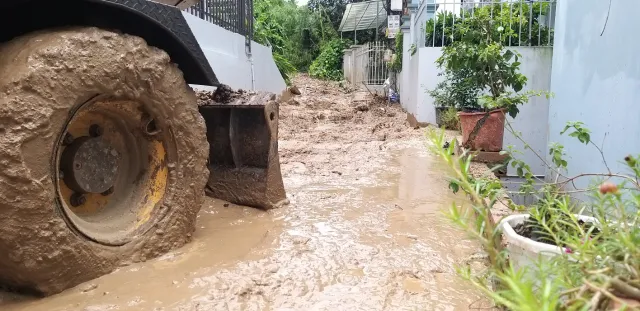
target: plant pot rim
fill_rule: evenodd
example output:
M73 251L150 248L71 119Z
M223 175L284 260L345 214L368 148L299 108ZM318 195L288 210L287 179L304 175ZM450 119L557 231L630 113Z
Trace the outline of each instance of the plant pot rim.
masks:
M464 116L483 115L487 113L488 112L469 112L459 111L458 114L460 116ZM506 108L498 108L500 109L496 109L489 111L489 114L493 114L501 112L504 114L506 112Z
M518 224L524 221L530 217L529 214L515 214L506 217L501 220L498 226L502 231L506 238L519 245L524 248L529 249L538 253L546 253L563 254L568 252L566 248L557 246L535 241L529 238L517 234L513 228ZM588 222L598 223L598 219L584 215L574 214L579 219Z

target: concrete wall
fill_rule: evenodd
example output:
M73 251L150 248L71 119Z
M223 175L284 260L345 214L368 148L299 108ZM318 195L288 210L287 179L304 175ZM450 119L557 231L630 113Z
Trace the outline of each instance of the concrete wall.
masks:
M437 75L441 71L436 67L435 60L442 55L440 47L424 47L419 49L416 55L412 58L409 70L411 75L415 76L415 80L411 79L411 86L406 87L410 93L404 98L408 101L402 104L408 112L414 114L418 122L435 124L435 112L434 99L425 92L434 88L443 79ZM521 132L523 137L537 153L543 155L547 153L548 148L546 130L549 102L544 96L533 99L527 104L520 107L520 113L516 119L508 118L515 130ZM529 78L525 90L550 90L551 64L553 51L551 47L514 47L513 50L517 51L522 55L521 62L521 72ZM546 171L544 164L532 151L527 150L520 158L530 165L534 175L544 175ZM505 130L504 146L514 145L518 150L524 150L524 145L510 133ZM509 167L508 174L515 175L514 169Z
M549 109L549 141L558 142L564 145L569 156L568 174L572 176L582 173L604 172L606 169L597 150L592 146L585 146L573 138L558 135L567 121L583 121L592 131L591 139L598 145L602 144L608 164L615 173L623 170L623 165L619 163L626 155L640 153L640 81L640 42L634 39L633 31L640 29L640 20L636 17L640 9L640 0L620 0L612 2L608 19L606 23L609 1L593 0L563 0L558 3L556 21L551 89L555 94ZM577 187L588 187L588 179L578 180Z
M546 123L548 119L549 105L549 100L545 96L532 98L526 105L520 106L520 112L515 119L508 118L515 130L521 133L524 139L542 157L548 153L548 145ZM512 49L519 52L522 56L520 60L521 64L521 72L529 79L524 90L550 90L552 64L552 60L554 51L552 47L516 47ZM547 171L543 161L538 158L531 150L525 150L525 145L505 129L504 146L513 145L516 150L521 150L524 154L519 157L530 165L533 174L542 176ZM509 167L507 174L511 176L517 175L514 168Z
M443 78L436 75L441 71L436 68L435 60L442 55L441 48L427 47L421 47L417 53L420 58L420 67L417 68L419 78L417 82L416 97L416 112L415 116L418 122L424 122L432 124L436 124L434 99L425 92L434 88Z
M343 50L343 71L344 77L348 82L353 83L353 78L352 74L353 74L352 70L353 64L352 65L353 59L353 49L350 48L348 49Z
M253 76L251 60L245 53L245 40L244 36L228 31L218 26L203 20L187 12L182 12L185 17L213 70L220 82L236 89L267 91L279 94L287 87L275 63L270 48L256 43L252 41Z
M407 49L410 47L409 40L409 29L401 28L401 30L403 33L403 45L401 51L396 51L396 53L401 53L403 61L401 70L397 77L400 85L399 96L400 94L400 104L405 108L403 103L408 102L407 96L409 93L408 91L410 87L408 74L404 74L409 72L408 55Z
M407 76L406 80L407 82L404 93L406 93L405 100L402 105L407 111L409 113L415 116L417 109L417 92L419 88L418 75L419 67L419 55L417 52L413 55L408 51L411 45L409 41L409 45L407 48L406 56L403 60L403 67L406 66L407 70L403 70Z

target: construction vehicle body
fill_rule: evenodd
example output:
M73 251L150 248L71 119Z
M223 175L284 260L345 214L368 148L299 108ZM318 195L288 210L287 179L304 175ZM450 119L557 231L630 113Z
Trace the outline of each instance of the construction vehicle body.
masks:
M0 286L42 295L49 295L112 271L123 264L150 259L189 242L195 227L195 219L205 194L237 204L270 210L286 200L279 164L278 147L278 97L260 91L229 100L208 100L197 104L195 94L188 84L212 86L223 89L183 16L182 10L194 5L196 1L163 0L154 2L145 0L13 0L0 3L0 150L0 225L0 282ZM251 11L240 8L237 15L241 23L252 18Z

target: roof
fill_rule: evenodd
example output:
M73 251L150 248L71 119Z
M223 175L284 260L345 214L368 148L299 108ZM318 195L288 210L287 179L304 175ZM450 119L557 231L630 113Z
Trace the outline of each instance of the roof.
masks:
M367 1L365 2L351 3L347 5L338 31L343 32L358 30L363 30L373 28L377 28L387 20L387 13L382 1Z

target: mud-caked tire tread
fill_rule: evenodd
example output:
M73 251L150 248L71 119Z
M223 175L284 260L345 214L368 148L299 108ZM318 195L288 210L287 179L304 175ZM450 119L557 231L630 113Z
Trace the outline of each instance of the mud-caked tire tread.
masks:
M208 174L206 167L208 148L204 121L198 112L195 94L185 82L181 72L164 51L149 46L141 38L94 28L79 27L43 31L26 35L0 45L0 153L0 285L33 291L45 295L52 294L107 273L124 264L150 259L188 242L195 227L196 216L204 199L204 189ZM123 246L105 246L89 240L69 228L56 204L56 193L51 159L67 119L74 108L94 95L106 95L135 100L144 104L169 131L168 135L172 135L177 159L170 167L167 189L161 207L166 210L165 216L152 229L140 234Z

